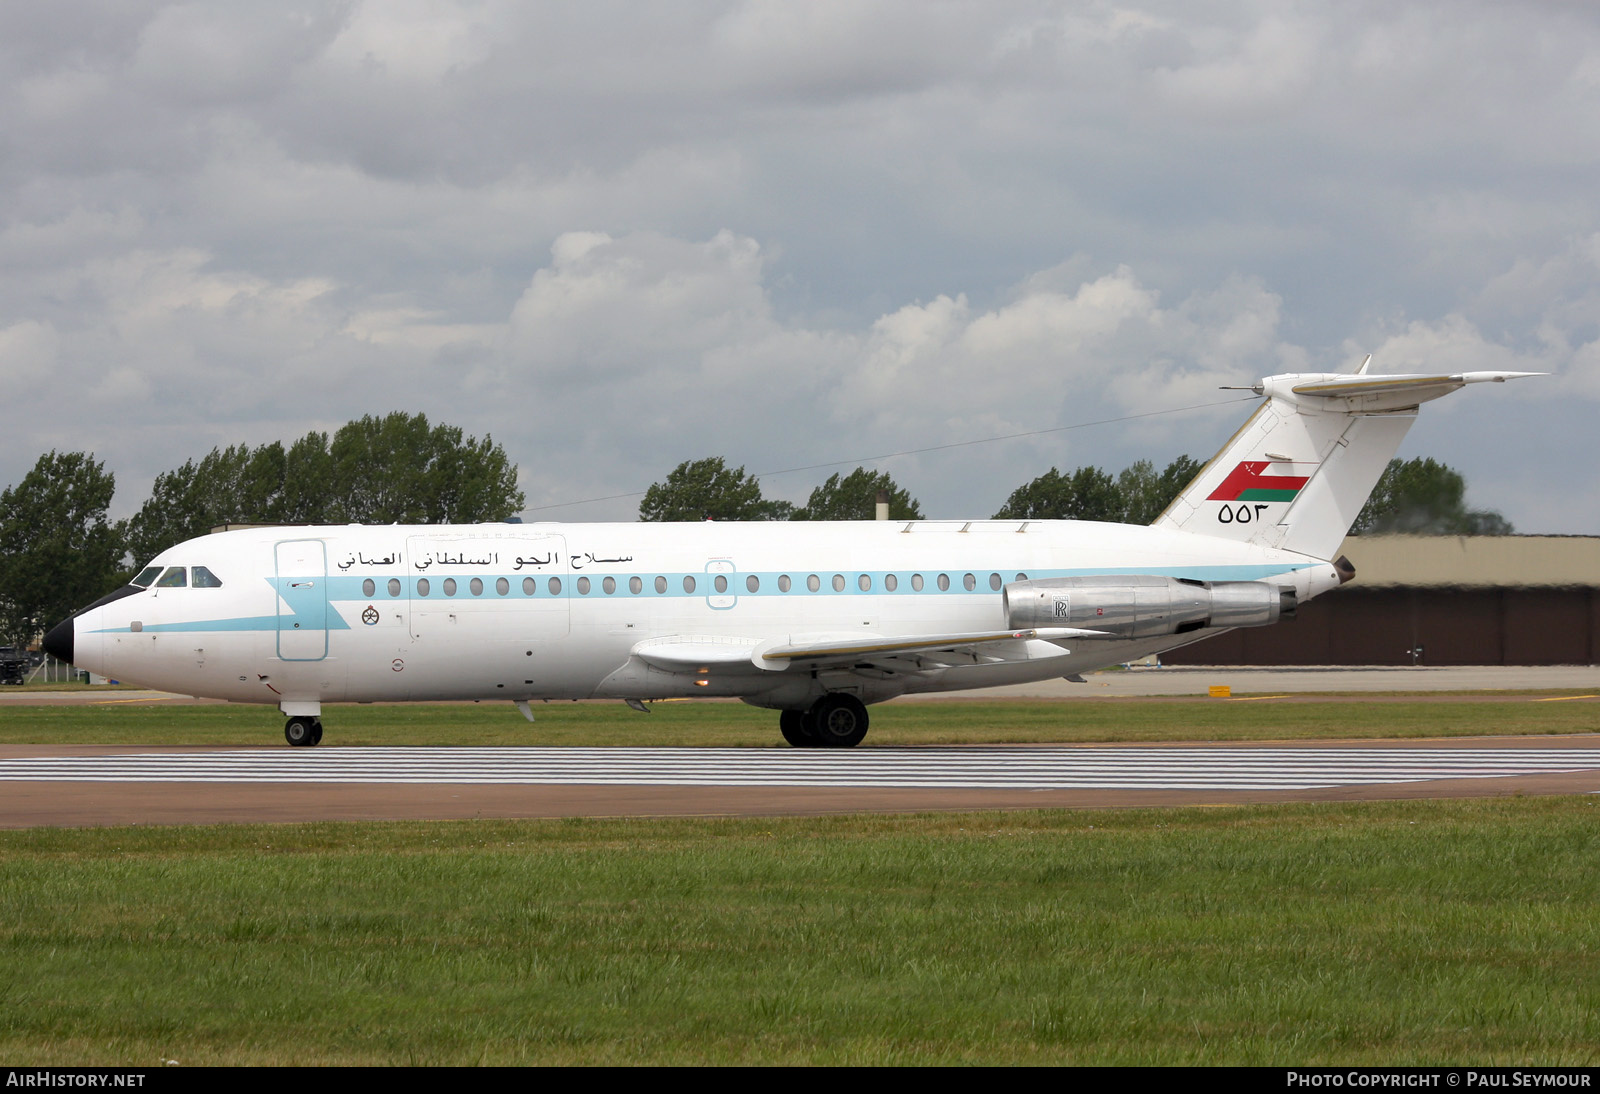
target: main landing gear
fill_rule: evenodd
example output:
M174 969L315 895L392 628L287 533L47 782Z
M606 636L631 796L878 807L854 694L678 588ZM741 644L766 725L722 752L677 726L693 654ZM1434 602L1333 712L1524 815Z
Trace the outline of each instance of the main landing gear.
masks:
M784 739L794 747L853 747L861 741L867 733L869 720L865 705L851 694L829 693L821 697L807 711L785 710L781 712L779 726Z
M295 716L287 719L284 732L289 746L308 747L317 745L323 737L323 727L319 717Z

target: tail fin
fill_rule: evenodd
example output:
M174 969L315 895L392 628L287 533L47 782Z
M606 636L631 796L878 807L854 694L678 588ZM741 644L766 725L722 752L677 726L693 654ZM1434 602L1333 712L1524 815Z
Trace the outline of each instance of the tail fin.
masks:
M1473 372L1448 375L1372 375L1358 374L1286 374L1266 378L1249 390L1268 397L1154 524L1188 532L1255 543L1327 559L1336 551L1417 414L1420 403L1441 397L1470 383L1493 382L1541 374L1518 372Z

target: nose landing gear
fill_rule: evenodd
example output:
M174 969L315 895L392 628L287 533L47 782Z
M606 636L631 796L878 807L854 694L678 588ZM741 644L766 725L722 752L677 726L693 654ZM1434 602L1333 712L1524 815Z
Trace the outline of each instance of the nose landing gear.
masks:
M323 727L319 717L295 716L287 719L284 732L286 740L290 746L303 747L315 746L321 741L323 734Z

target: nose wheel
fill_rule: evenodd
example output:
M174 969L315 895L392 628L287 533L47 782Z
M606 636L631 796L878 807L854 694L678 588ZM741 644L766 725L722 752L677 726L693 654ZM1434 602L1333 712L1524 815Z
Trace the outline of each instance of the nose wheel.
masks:
M319 718L296 716L288 719L284 730L286 741L290 746L301 747L311 747L319 743L323 735L323 727Z

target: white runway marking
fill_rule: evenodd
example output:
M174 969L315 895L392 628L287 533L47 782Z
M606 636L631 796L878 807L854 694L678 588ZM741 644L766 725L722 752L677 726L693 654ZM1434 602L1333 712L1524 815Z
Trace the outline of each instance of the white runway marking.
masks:
M145 782L188 783L541 784L996 789L1295 790L1461 778L1481 779L1600 769L1600 751L1548 749L1347 748L1331 749L1223 748L875 748L851 750L684 748L507 748L332 748L0 760L0 781Z

